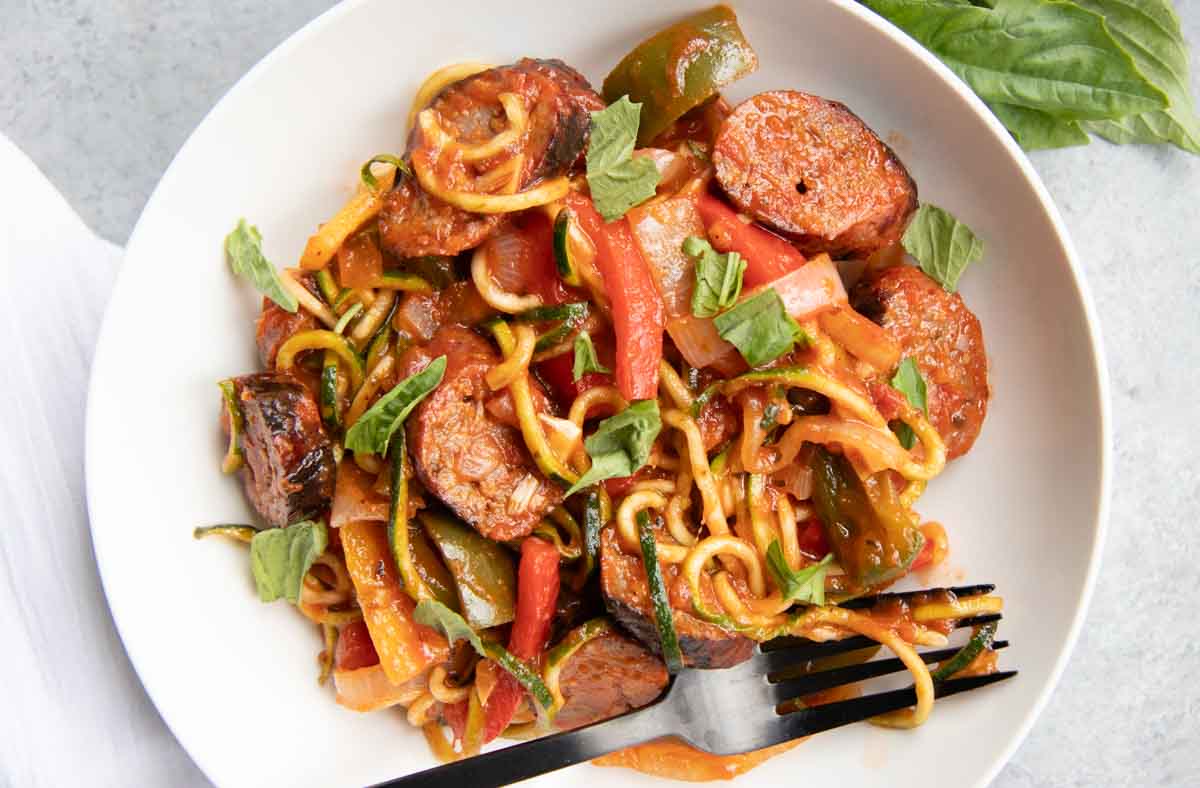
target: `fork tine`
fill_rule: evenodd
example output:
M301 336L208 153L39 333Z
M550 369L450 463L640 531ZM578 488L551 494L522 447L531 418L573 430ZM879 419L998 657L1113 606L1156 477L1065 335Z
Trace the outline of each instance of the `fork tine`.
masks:
M833 641L812 641L805 638L782 636L761 645L762 652L752 660L752 667L757 672L775 672L806 661L839 655L851 651L878 646L878 641L860 635ZM962 628L1000 621L1003 614L995 613L957 620L954 624L954 628Z
M870 695L859 698L811 707L803 707L795 711L780 716L778 725L772 727L767 737L758 746L764 747L864 720L878 715L912 706L916 703L916 692L911 688L902 689ZM935 683L935 697L941 698L975 689L1017 676L1018 671L1006 671L992 674L955 679Z
M834 687L899 672L907 669L899 658L890 659L878 660L812 673L770 684L769 693L776 704ZM961 647L955 647L921 653L921 658L927 663L939 662L950 658L959 651ZM999 650L1007 647L1008 641L993 642L992 649Z
M925 589L908 592L892 592L852 599L843 602L838 606L849 609L860 609L871 606L878 602L898 599L907 600L918 594L945 592L950 592L959 598L991 593L995 588L995 584L976 584L972 585L954 587Z

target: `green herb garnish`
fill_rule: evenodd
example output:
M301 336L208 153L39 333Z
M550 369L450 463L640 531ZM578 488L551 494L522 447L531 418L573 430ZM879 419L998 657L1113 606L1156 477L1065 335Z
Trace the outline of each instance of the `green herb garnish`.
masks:
M592 463L590 469L566 492L567 496L605 479L623 477L632 475L647 462L653 443L661 429L661 420L657 400L643 400L632 404L624 410L600 422L596 431L585 440L584 444Z
M620 218L632 207L653 196L660 177L654 162L648 158L632 156L640 120L641 104L632 103L626 95L603 110L592 113L590 138L586 159L586 174L593 203L605 220L610 222Z
M294 295L285 289L277 270L263 255L261 245L262 236L256 227L249 225L242 217L233 231L226 236L224 246L231 267L234 273L250 280L258 290L288 312L295 313L298 308L298 300Z
M345 435L345 448L355 452L376 454L380 456L386 455L389 441L394 432L401 427L405 418L442 380L446 367L446 356L441 356L428 364L422 371L407 378L382 397L352 425Z
M707 240L691 235L682 244L682 252L695 261L695 284L692 295L691 308L693 315L702 318L712 317L735 303L741 293L746 262L737 252L723 254L716 251Z
M283 528L272 528L255 533L250 543L250 555L252 572L260 599L264 602L272 602L282 597L294 604L298 602L304 577L316 559L326 548L328 541L326 526L323 521L302 521Z

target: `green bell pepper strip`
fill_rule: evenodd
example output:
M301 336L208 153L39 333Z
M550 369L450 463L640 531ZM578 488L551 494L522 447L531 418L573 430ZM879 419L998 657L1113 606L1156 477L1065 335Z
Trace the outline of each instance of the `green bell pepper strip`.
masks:
M609 105L625 95L642 106L637 144L643 148L685 113L715 95L719 89L757 70L758 60L738 25L735 13L727 5L717 5L687 18L658 32L635 47L613 70L604 81L602 94Z
M813 474L813 501L831 547L843 569L856 587L874 587L902 576L919 553L925 538L908 511L901 505L886 479L868 480L877 493L873 496L843 456L832 454L821 446L816 446L810 464Z
M437 550L454 580L459 610L473 629L485 629L510 622L515 618L516 595L516 580L514 562L510 553L497 543L485 538L469 527L443 512L424 509L418 516L424 531Z

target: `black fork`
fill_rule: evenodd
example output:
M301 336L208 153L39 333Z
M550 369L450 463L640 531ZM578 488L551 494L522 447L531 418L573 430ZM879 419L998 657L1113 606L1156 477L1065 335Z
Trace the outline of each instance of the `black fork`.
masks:
M796 672L813 661L877 645L876 641L858 636L835 641L817 642L799 638L782 638L759 647L751 660L725 670L686 670L675 676L665 694L652 705L580 728L523 743L378 784L373 787L452 785L497 786L510 784L673 734L699 749L718 755L739 754L828 730L914 705L917 697L912 687L822 705L798 706L790 701L833 688L907 670L897 657L812 672ZM1016 670L935 682L935 697L942 698L1015 677ZM921 653L926 664L949 659L959 648L949 648ZM999 613L956 621L956 628L999 621ZM1000 640L991 646L997 650L1009 644Z

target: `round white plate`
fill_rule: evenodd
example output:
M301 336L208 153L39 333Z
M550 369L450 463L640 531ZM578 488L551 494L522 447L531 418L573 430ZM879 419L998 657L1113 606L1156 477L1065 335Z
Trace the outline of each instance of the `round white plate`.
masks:
M239 482L219 473L218 379L257 368L252 326L259 297L230 274L221 251L223 237L243 215L260 227L269 260L294 265L307 237L353 191L360 163L374 153L399 151L409 102L424 74L448 62L471 59L505 63L522 56L561 57L598 82L633 44L701 3L622 0L590 5L512 0L500 5L459 0L419 4L364 0L335 8L293 36L244 77L199 126L166 173L136 226L102 331L91 384L87 439L87 486L95 550L114 617L138 673L169 726L206 774L221 786L356 786L433 765L422 736L397 713L355 714L334 704L331 690L315 685L318 632L283 603L258 603L242 548L220 541L193 542L193 526L249 518ZM969 456L952 464L919 504L924 516L945 522L953 545L948 564L923 582L994 581L1006 599L1002 664L1022 670L1016 681L939 703L927 726L903 733L861 725L825 734L753 771L750 779L781 783L802 772L837 776L840 786L968 786L988 782L1019 743L1061 672L1083 616L1097 567L1107 498L1109 456L1108 397L1095 317L1062 221L1025 157L975 98L926 52L868 12L845 0L739 2L737 12L762 66L728 93L734 101L764 89L795 88L842 100L891 142L918 182L922 197L952 210L987 240L986 258L965 273L961 291L984 325L994 394L984 433ZM542 781L588 780L588 784L654 785L658 782L631 772L584 765Z

